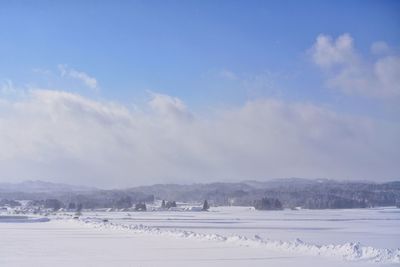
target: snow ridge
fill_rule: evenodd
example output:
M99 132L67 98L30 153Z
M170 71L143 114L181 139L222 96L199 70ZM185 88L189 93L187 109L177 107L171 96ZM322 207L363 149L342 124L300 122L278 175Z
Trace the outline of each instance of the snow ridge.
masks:
M400 249L390 250L392 249L381 249L368 246L362 246L359 242L334 245L335 244L321 245L303 242L300 238L293 241L286 241L263 239L257 235L253 238L238 235L230 236L224 236L217 234L207 234L190 231L174 229L175 230L162 230L158 228L146 226L141 224L137 225L132 225L118 224L110 222L104 222L98 219L92 218L84 218L86 219L70 220L87 226L102 230L110 230L126 231L137 234L144 234L170 236L180 238L191 238L199 240L226 242L233 243L237 245L251 247L264 247L269 250L282 251L282 250L297 253L316 256L335 257L350 261L362 261L380 263L400 263Z

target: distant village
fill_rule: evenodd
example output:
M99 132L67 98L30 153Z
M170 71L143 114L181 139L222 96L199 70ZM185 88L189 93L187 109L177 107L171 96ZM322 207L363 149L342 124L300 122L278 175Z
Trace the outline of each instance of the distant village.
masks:
M59 212L71 212L77 215L81 215L84 210L83 205L79 203L77 204L72 202L67 205L56 199L47 199L42 201L16 200L1 199L0 202L0 212L4 212L14 214L29 214L48 215ZM186 203L178 203L175 201L158 201L148 204L142 202L133 204L129 198L124 198L117 202L117 205L111 208L102 208L88 209L86 210L95 211L110 212L114 211L121 212L134 212L157 211L207 211L211 208L206 199L202 204L202 205L194 203L190 204Z

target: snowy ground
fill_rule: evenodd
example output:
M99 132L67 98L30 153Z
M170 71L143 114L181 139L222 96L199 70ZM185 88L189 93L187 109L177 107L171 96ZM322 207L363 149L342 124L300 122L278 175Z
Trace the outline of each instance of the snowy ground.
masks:
M397 250L400 246L400 210L395 208L355 210L312 210L262 212L243 208L222 208L215 208L209 212L140 212L84 213L80 220L69 219L65 216L54 217L48 222L37 221L30 223L8 220L0 224L0 266L164 266L249 266L322 266L399 266L400 254ZM110 222L101 222L106 217Z

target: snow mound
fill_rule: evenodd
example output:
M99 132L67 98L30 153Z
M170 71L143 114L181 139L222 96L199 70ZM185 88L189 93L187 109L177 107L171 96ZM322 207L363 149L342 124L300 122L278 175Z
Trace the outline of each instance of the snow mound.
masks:
M233 243L240 246L255 247L263 247L269 250L282 251L288 251L301 254L317 256L332 257L338 258L349 261L362 261L380 263L400 263L400 249L393 250L376 248L368 246L363 246L359 243L348 243L336 245L332 244L324 245L320 245L304 242L299 239L292 241L284 241L264 239L256 235L252 238L237 235L231 236L224 236L217 234L207 234L175 229L173 230L162 230L158 228L146 226L141 224L137 225L132 225L118 224L110 222L104 222L98 219L92 218L84 218L86 219L70 220L78 223L101 230L106 230L110 229L120 231L125 231L137 234L145 234L167 236L192 239L225 242Z

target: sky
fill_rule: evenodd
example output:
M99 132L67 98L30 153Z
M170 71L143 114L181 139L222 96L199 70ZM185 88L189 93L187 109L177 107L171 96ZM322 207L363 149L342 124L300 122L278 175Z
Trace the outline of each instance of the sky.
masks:
M109 188L161 183L225 182L294 177L381 181L400 180L400 1L130 1L0 1L0 182L16 182L36 179Z

